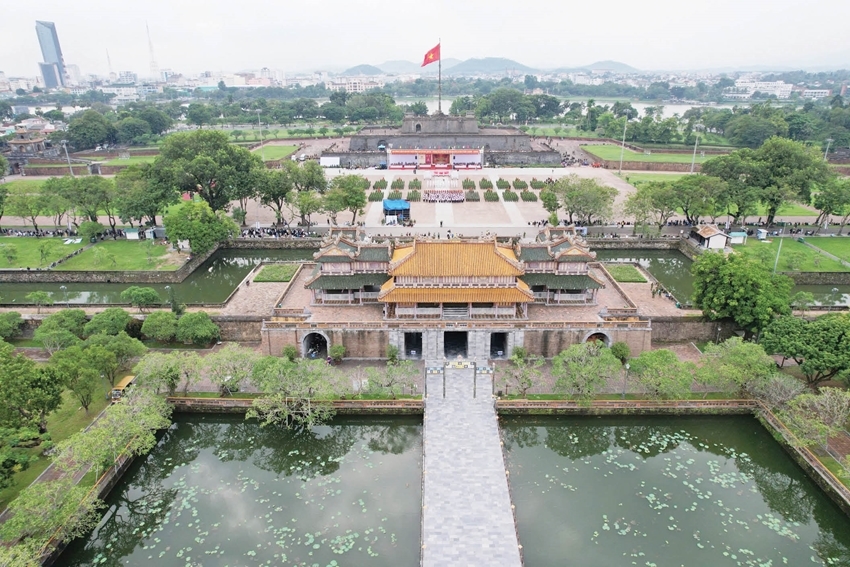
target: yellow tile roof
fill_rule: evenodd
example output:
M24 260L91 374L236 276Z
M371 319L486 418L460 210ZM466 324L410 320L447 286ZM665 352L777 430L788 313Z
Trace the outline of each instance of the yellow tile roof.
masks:
M533 295L527 289L524 282L521 286L505 288L391 288L388 292L382 291L379 297L379 301L390 303L524 303L533 301ZM527 290L520 289L523 285Z
M418 276L429 277L452 276L520 276L523 272L512 249L497 246L496 241L468 242L457 240L448 241L416 241L411 249L395 250L389 272L391 276Z

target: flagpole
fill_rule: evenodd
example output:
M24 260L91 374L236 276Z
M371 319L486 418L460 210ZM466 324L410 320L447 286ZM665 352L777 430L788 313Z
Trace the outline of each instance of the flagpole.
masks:
M440 56L438 60L438 114L442 114L441 107L441 61L442 57L441 50L441 38L438 38L438 44L440 47Z

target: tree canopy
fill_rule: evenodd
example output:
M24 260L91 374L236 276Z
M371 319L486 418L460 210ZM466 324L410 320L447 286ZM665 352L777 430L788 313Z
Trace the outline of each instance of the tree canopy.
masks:
M239 228L234 221L226 216L223 211L214 211L206 202L186 202L175 210L164 217L164 223L168 237L174 241L188 240L193 254L200 255L205 253L235 235L239 235Z

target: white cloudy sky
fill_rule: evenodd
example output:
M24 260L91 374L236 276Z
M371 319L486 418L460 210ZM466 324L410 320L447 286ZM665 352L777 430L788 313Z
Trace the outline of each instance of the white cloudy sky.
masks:
M319 0L140 0L42 0L13 2L0 20L0 70L9 75L36 75L41 56L34 28L35 20L55 21L66 63L77 63L83 73L107 73L107 48L115 71L130 70L144 74L150 68L145 23L149 24L159 66L181 72L254 70L264 66L289 72L320 69L340 70L353 65L399 59L418 61L442 37L443 58L506 57L536 68L582 65L609 58L643 69L686 69L755 66L819 66L850 67L850 2L843 0L700 0L693 2L671 0L584 2L569 3L557 0Z

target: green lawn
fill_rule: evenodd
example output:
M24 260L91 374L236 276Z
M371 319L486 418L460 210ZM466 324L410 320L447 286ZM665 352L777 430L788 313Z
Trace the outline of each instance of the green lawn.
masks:
M152 261L148 261L148 247L145 241L123 240L105 240L96 244L82 253L59 265L56 269L61 270L92 271L127 270L155 270L172 271L177 269L185 262L186 256L182 255L178 256L174 253L169 254L170 247L157 244L150 248ZM95 252L104 249L105 253Z
M47 168L55 168L59 169L62 168L67 169L69 165L65 162L57 162L53 163L46 163L28 164L24 166L26 169ZM81 163L73 164L76 167L83 167L86 165Z
M660 182L675 181L688 174L676 173L629 173L623 175L624 179L633 186L636 186L642 183L653 182Z
M626 147L623 153L623 161L630 161L664 163L691 163L693 157L690 153L674 154L653 152L649 155L632 151ZM619 161L622 148L618 146L610 145L594 145L590 146L581 146L581 149L603 160ZM703 157L696 155L696 163L702 163L714 156L709 156Z
M64 244L65 239L57 238L9 237L0 237L0 268L32 268L43 267L83 247L85 243L73 244ZM5 245L14 246L17 250L17 257L15 261L10 263L3 253L2 249ZM44 243L48 243L50 248L47 252L45 262L41 262L41 253L39 249Z
M850 237L805 237L806 242L846 261L850 261Z
M103 409L108 403L106 396L111 387L105 380L100 382L87 414L82 408L77 400L67 390L63 395L63 403L54 413L49 416L47 428L53 442L57 443L66 439L75 433L85 428ZM17 473L14 477L13 484L0 492L0 509L5 508L6 504L16 497L21 490L33 482L50 464L50 460L46 457L40 455L41 450L37 447L29 450L31 454L40 457L27 470Z
M289 282L298 268L300 264L274 264L264 266L260 272L254 278L254 282Z
M44 182L44 180L33 180L15 179L4 184L4 187L11 191L25 190L30 191L38 190Z
M837 262L820 254L816 251L790 237L781 238L782 245L777 271L792 271L788 265L788 260L795 254L802 254L804 259L798 270L802 272L846 272L850 270ZM768 249L771 254L765 254L765 260L772 270L774 264L779 245L780 238L773 238L771 242L759 241L754 237L748 237L746 245L737 245L733 248L744 253L754 253L758 249Z
M266 161L270 161L279 160L287 157L294 153L297 149L297 146L291 145L276 145L268 144L260 148L255 149L254 153L258 155L262 155Z
M127 158L117 158L111 159L103 163L103 165L108 166L137 165L135 164L152 163L158 157L154 155L148 156L131 156Z
M645 283L647 280L635 266L631 265L616 265L610 264L606 266L606 268L613 278L618 282Z

